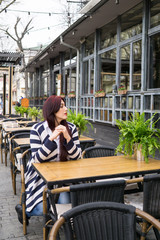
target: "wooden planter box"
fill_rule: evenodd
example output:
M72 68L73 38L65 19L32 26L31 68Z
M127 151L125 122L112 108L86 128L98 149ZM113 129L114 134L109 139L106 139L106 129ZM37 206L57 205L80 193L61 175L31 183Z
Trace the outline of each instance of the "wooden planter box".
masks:
M100 92L102 93L95 93L95 97L105 97L106 93L104 92Z
M118 94L121 95L123 95L127 93L127 90L118 90Z

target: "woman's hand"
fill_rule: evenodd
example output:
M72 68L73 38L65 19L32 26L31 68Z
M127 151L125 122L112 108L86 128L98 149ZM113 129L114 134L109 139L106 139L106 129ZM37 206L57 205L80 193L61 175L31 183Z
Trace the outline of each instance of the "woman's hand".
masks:
M50 141L52 141L57 138L60 134L61 132L55 129L52 133L52 134L49 138Z
M71 139L71 138L68 132L66 127L62 125L58 125L55 129L55 131L58 131L60 135L62 133L67 142L68 143Z

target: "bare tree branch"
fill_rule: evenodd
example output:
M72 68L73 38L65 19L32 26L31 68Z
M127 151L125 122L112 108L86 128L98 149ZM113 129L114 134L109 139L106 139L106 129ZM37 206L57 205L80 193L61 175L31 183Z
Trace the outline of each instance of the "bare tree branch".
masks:
M0 28L0 30L5 32L6 34L7 35L16 42L17 45L20 52L24 52L24 50L23 46L22 41L24 37L32 28L31 26L30 28L30 25L32 21L32 19L28 22L24 28L24 29L20 35L18 32L18 27L21 20L21 18L17 17L16 24L15 22L14 29L14 33L15 33L14 35L9 32L9 28L5 29ZM28 89L28 75L29 74L25 73L25 94L27 97ZM23 54L22 61L22 67L25 67L26 65L25 58Z
M4 11L11 5L15 2L16 2L16 0L12 0L9 4L7 4L4 8L0 10L0 14L1 13ZM0 5L3 1L4 0L0 0Z

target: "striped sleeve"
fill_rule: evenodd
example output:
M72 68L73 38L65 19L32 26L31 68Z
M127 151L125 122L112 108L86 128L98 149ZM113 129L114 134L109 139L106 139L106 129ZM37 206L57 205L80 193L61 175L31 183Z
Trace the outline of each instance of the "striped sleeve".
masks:
M51 141L47 138L49 137L46 132L42 124L40 126L37 124L32 127L30 135L30 145L32 150L32 154L34 161L35 162L39 162L50 161L56 159L57 155L57 145L55 141Z

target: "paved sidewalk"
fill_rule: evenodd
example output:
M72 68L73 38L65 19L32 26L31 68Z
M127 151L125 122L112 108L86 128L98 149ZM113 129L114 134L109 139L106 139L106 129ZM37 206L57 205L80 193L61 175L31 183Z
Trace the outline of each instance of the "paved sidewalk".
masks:
M43 229L42 231L43 225L43 217L32 217L29 222L29 226L27 228L27 234L25 237L23 234L23 229L22 224L19 223L15 209L15 204L19 203L20 195L20 176L21 175L17 176L17 195L14 195L11 183L11 177L9 163L8 161L8 165L6 168L5 165L0 163L0 174L1 178L0 191L0 240L4 240L8 239L15 240L42 240L43 238Z

